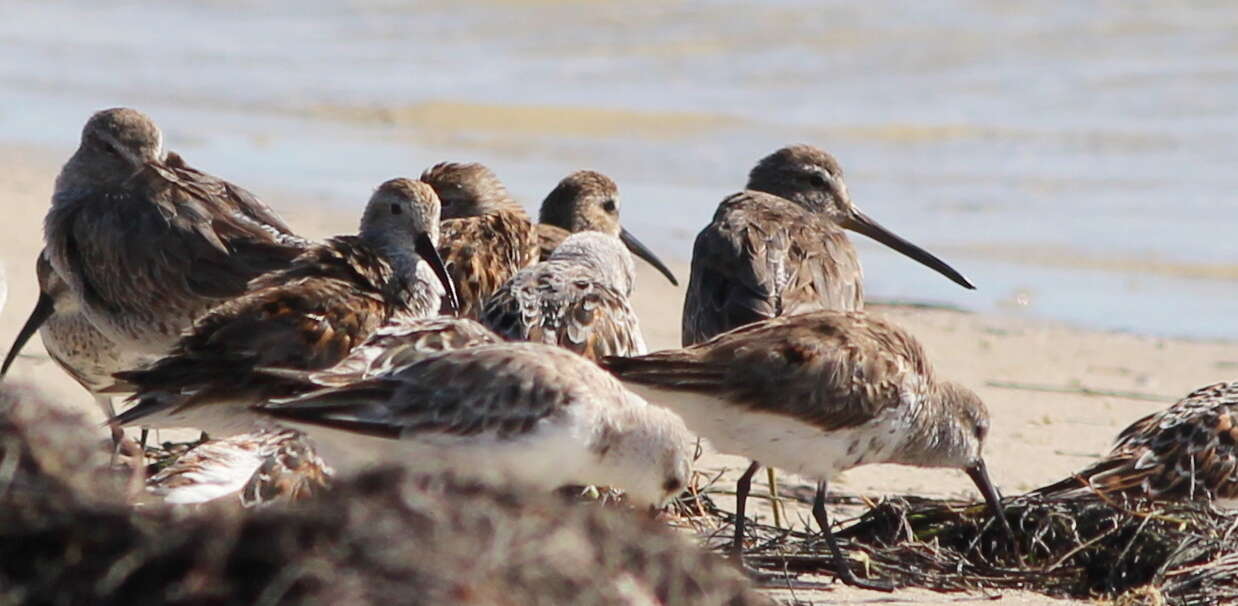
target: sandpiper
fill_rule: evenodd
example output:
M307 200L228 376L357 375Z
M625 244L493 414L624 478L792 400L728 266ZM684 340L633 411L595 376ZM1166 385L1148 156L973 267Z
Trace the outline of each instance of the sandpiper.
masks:
M10 348L0 369L0 377L4 377L26 343L37 331L50 358L71 377L90 393L109 420L115 416L112 399L104 390L116 383L112 373L143 366L155 359L151 356L142 354L130 349L122 348L95 328L82 311L77 298L53 268L45 252L41 252L36 261L36 274L39 286L39 296L35 307ZM120 440L119 429L114 428L114 439Z
M352 350L348 356L334 366L321 370L309 371L280 368L258 368L260 372L283 380L300 382L302 386L297 390L306 392L325 387L339 387L373 377L413 363L423 358L442 352L502 342L500 337L478 322L464 318L440 316L427 318L406 318L396 323L384 326L366 341Z
M591 362L561 348L533 343L502 343L436 354L397 371L349 385L259 407L281 424L303 430L313 439L324 459L342 472L385 460L402 461L424 471L449 470L462 475L516 483L547 491L568 484L595 484L622 488L637 505L659 505L682 491L690 475L693 440L679 417L665 408L649 405Z
M557 247L571 234L586 231L598 231L620 238L631 251L657 269L674 285L678 285L677 279L659 258L619 223L620 199L618 187L613 180L601 173L589 170L580 170L572 173L563 179L542 202L537 229L541 260L546 262Z
M863 308L862 271L853 246L842 229L862 233L928 266L968 289L975 288L968 280L940 259L889 231L855 207L847 191L840 166L830 154L813 146L796 145L783 148L761 160L751 171L746 190L722 200L711 223L701 231L695 242L682 320L682 342L685 346L701 342L718 334L755 321L818 310L854 311Z
M733 554L741 559L745 504L752 476L762 463L819 479L813 512L835 557L840 578L851 585L889 590L887 583L857 579L845 561L830 528L824 505L828 480L844 470L869 463L894 463L917 466L962 468L968 473L1003 523L998 494L988 478L981 452L989 427L989 415L983 402L971 390L951 382L937 380L919 343L906 331L863 312L825 311L761 321L720 335L706 342L680 350L663 351L636 358L607 358L602 363L632 390L681 414L689 427L710 440L721 451L754 459L739 481Z
M632 256L618 238L601 232L588 231L570 235L555 250L550 259L519 271L485 303L481 321L504 338L558 345L593 360L606 356L641 356L647 351L636 314L628 300L635 282L635 268Z
M140 423L152 427L197 427L219 437L250 431L255 418L245 413L248 406L273 396L270 378L253 372L260 367L280 367L301 370L321 369L336 364L383 325L407 317L436 315L442 300L455 301L452 285L435 247L438 234L439 202L429 185L408 179L392 179L379 186L366 206L358 236L337 236L307 250L289 267L257 278L246 295L219 305L196 322L193 330L178 342L172 354L145 370L121 373L116 376L134 387L139 404L116 417L121 424Z
M163 356L199 315L219 302L243 294L249 280L265 272L284 267L307 245L269 208L244 189L189 167L177 154L163 152L161 131L148 116L130 108L115 108L97 112L86 122L79 147L57 176L50 209L45 220L45 244L51 264L79 300L82 311L100 332L126 350Z
M481 164L444 162L434 165L423 172L421 180L431 185L442 201L442 239L439 245L439 251L454 281L460 297L459 316L476 320L486 299L515 273L537 261L538 245L536 232L525 210L511 198L503 184L491 170Z
M1141 418L1120 433L1111 452L1105 457L1072 477L1039 489L1031 493L1043 496L1067 497L1095 492L1105 497L1159 501L1208 501L1225 508L1238 508L1238 382L1219 383L1198 389L1165 410Z
M291 430L261 430L198 444L147 480L146 490L171 504L188 505L200 504L226 497L236 499L242 507L260 507L274 503L304 499L325 488L333 472L316 454L302 433Z

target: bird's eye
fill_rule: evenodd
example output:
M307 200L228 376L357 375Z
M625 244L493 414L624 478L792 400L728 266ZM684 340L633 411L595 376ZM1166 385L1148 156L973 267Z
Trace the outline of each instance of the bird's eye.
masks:
M809 177L809 181L813 187L820 188L825 188L827 184L825 177L819 174L813 174Z
M397 203L391 203L391 213L394 215L398 215L402 214L403 210L401 206Z
M676 493L682 489L683 483L677 478L672 477L665 480L663 486L664 491L669 494Z
M616 203L614 199L607 199L602 205L603 210L608 213L612 213L616 211Z

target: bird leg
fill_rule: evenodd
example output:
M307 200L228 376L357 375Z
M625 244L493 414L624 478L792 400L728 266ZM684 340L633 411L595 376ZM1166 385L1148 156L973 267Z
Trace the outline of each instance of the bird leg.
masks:
M734 524L735 528L731 557L742 565L743 557L743 546L746 503L751 487L751 479L760 466L759 462L754 460L738 480L736 491L736 511Z
M775 470L773 467L767 467L767 475L768 489L770 497L774 524L777 529L782 530L785 513L782 501L779 494Z
M827 482L821 481L818 486L812 509L812 513L822 530L835 562L836 574L845 584L866 589L888 592L893 591L894 586L887 581L872 579L861 579L855 576L841 550L831 528L825 506L825 497L827 489Z

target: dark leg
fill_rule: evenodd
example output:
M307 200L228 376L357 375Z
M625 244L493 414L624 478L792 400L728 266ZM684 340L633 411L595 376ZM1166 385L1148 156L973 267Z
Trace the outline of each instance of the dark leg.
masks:
M851 570L832 531L825 507L825 497L827 489L827 482L823 481L818 484L818 488L812 508L813 516L821 527L836 564L836 575L846 584L866 589L889 592L894 590L893 585L885 581L858 579Z
M743 547L746 501L750 491L752 477L758 470L760 466L759 462L754 460L737 482L736 497L735 531L731 557L742 564L743 554Z

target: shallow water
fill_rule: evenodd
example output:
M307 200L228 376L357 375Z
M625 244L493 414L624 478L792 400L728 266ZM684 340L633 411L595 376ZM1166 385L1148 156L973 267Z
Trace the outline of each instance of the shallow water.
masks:
M754 160L788 142L815 142L841 158L855 203L894 230L946 258L981 288L972 293L859 237L871 297L927 300L1055 318L1086 326L1201 338L1238 338L1233 292L1238 288L1238 170L1238 7L1228 3L1074 2L1028 6L996 0L923 3L807 3L498 1L469 3L328 2L317 0L277 3L218 0L145 4L70 2L0 3L0 140L51 145L70 153L83 120L95 109L125 103L149 111L165 129L167 142L196 165L258 190L304 192L304 200L271 200L276 207L325 200L357 207L376 183L444 159L480 160L492 166L530 208L569 170L594 167L615 177L624 191L624 218L633 231L668 257L689 258L692 239L722 197L738 188Z

